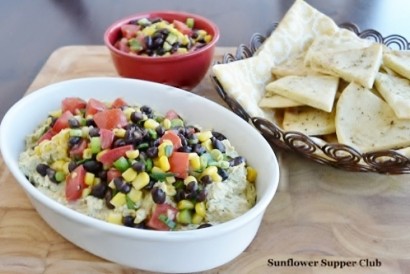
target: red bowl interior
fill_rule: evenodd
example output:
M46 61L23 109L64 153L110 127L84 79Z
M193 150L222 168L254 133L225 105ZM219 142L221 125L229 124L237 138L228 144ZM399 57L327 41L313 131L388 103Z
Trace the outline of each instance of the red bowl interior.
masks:
M218 27L207 19L201 16L184 12L168 11L157 11L132 15L117 21L108 28L104 35L104 41L111 53L111 56L118 73L124 77L135 78L162 83L186 89L191 89L197 85L205 75L211 64L213 57L215 46L219 38L219 31ZM142 18L154 18L158 17L171 22L175 19L185 22L188 17L194 18L195 22L195 28L206 30L213 37L212 41L203 47L194 51L183 54L174 55L163 57L156 57L133 55L123 52L114 47L114 43L121 37L121 26L132 20Z

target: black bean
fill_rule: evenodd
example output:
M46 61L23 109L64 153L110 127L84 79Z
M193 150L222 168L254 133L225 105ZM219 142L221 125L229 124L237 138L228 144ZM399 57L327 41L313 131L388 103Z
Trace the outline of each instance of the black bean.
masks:
M197 202L201 202L205 201L207 193L205 188L204 188L198 192L197 195L196 200Z
M108 187L106 183L102 182L93 185L91 189L91 195L93 196L101 199L104 198L108 189Z
M45 176L47 175L47 169L50 167L46 164L41 163L36 166L36 170L40 175L44 177Z
M130 192L131 190L131 185L120 178L121 177L118 177L114 178L114 184L117 190L119 190L121 192L126 194Z
M111 188L107 188L107 190L104 197L106 206L110 209L114 209L116 207L110 203L111 200L113 196L113 192Z
M205 175L201 177L200 182L205 186L211 183L212 183L211 177L209 175Z
M150 147L146 150L146 152L148 157L151 158L156 158L158 155L158 148L154 146Z
M245 158L242 156L238 156L234 158L229 161L230 166L236 166L246 162Z
M179 148L178 147L178 152L184 152L188 153L192 152L192 147L188 146L183 146Z
M161 188L157 187L153 187L151 191L151 194L154 202L158 204L163 204L165 202L166 198L166 194Z
M199 225L197 229L201 229L209 227L213 226L212 225L208 223L203 223L205 224L201 224L200 227Z
M184 135L180 133L178 133L179 138L180 137L182 147L183 146L188 146L188 142Z
M88 160L83 163L84 169L89 172L96 174L100 171L101 171L103 167L102 163L99 162L95 160Z
M148 115L149 114L153 113L153 111L151 107L147 105L144 105L140 107L141 112L142 112Z
M192 151L198 154L199 155L201 155L206 152L206 149L200 144L194 144L192 147Z
M177 203L182 200L186 198L186 195L184 190L182 189L177 189L176 193L174 197L175 202L177 202Z
M212 131L213 136L217 139L221 141L227 139L222 133L214 131Z
M126 141L124 139L120 138L115 140L114 141L112 146L115 148L115 147L119 147L127 145Z
M164 45L164 41L163 37L159 36L160 37L155 37L152 43L152 47L151 48L159 50L161 47L162 49L163 43Z
M134 163L133 162L132 167L133 169L138 172L142 172L145 171L145 164L144 162L140 162L138 161Z
M46 171L48 177L51 181L56 182L55 176L56 172L54 169L50 168L49 167Z
M92 137L96 137L100 136L99 128L97 127L90 127L89 132L89 136Z
M140 112L134 111L136 112L131 113L130 118L130 119L133 123L137 123L140 122L143 118L143 114Z
M153 40L151 36L146 36L145 39L146 47L148 48L152 48L153 46Z
M226 170L219 168L218 169L218 174L222 177L222 181L226 180L229 176L228 172Z
M134 217L130 215L126 215L128 216L124 216L122 221L124 225L125 226L129 227L133 227L134 225Z
M75 145L79 144L82 139L81 137L77 136L74 136L70 137L68 143L70 148L74 147Z
M72 128L78 128L80 127L80 123L76 118L72 117L73 118L69 118L68 123L69 127Z
M155 180L151 178L150 179L149 183L142 189L148 190L152 190L152 189L157 181L158 180Z
M216 138L212 138L212 144L213 148L217 149L223 153L227 152L226 151L225 145L221 141Z
M164 127L160 126L159 126L155 129L156 131L158 136L161 137L165 132L165 131Z
M68 167L69 172L71 172L79 165L74 161L70 161Z
M189 182L186 186L186 190L188 193L192 193L197 191L198 190L198 186L197 182L193 181Z
M95 121L91 118L92 119L87 119L86 121L86 125L89 126L97 127Z
M100 170L97 175L97 177L101 179L101 180L105 182L106 180L107 182L107 171L105 170Z

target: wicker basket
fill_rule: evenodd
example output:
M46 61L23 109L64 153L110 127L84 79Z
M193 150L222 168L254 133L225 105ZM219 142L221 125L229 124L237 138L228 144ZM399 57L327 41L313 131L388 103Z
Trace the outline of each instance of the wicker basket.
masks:
M212 81L218 93L231 109L234 112L246 121L254 125L269 143L275 148L279 148L296 152L318 163L349 171L364 172L372 172L392 174L401 174L410 173L410 159L406 157L394 150L389 150L366 153L361 153L349 146L337 143L319 143L311 137L299 132L284 131L273 123L263 118L250 116L235 99L231 98L224 90L222 86L218 81L215 75L211 74ZM384 37L377 31L372 29L361 31L355 24L349 23L344 23L339 26L348 29L356 33L359 37L372 40L394 49L406 50L410 50L410 45L406 38L400 35L395 34ZM266 37L256 32L251 38L249 46L241 44L237 49L235 55L231 54L225 54L221 63L228 63L251 57L264 41ZM275 29L277 24L272 27Z

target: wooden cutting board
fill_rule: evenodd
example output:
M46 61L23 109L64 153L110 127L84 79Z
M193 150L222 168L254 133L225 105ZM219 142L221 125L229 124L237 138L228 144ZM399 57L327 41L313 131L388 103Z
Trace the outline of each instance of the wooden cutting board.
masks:
M266 212L260 230L252 243L238 258L223 266L203 273L410 273L410 175L393 176L368 173L350 173L314 163L290 152L278 152L281 168L281 178L278 191ZM101 259L75 246L53 231L39 216L0 158L0 273L148 273L128 268ZM31 92L39 88L58 81L82 77L101 76L117 76L107 50L102 46L68 46L57 50L52 54L27 91ZM210 80L207 76L193 92L226 106L217 94L212 85ZM215 60L219 60L225 52L234 52L234 48L218 48L215 55ZM213 256L197 250L199 256Z

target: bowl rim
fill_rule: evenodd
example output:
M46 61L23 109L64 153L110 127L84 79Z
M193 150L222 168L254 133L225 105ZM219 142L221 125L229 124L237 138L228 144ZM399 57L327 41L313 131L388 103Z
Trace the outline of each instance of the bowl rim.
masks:
M104 43L111 53L124 57L130 58L134 60L142 60L146 61L150 60L150 62L154 63L173 62L184 59L191 58L200 54L212 48L214 48L220 37L220 31L217 25L209 19L200 15L183 11L167 10L156 10L152 11L149 11L132 14L121 18L112 23L105 31L103 37ZM187 17L192 17L196 20L199 20L203 22L207 25L213 30L214 34L211 41L204 46L196 50L181 54L166 56L159 56L155 57L138 55L132 55L119 50L109 41L109 34L113 32L118 31L121 26L133 19L157 16L162 17L163 15L168 16L177 15Z
M153 240L162 240L168 242L172 242L196 240L209 238L227 233L253 220L263 213L266 209L276 193L279 182L280 176L279 164L277 156L268 143L258 132L255 128L232 112L220 105L206 98L186 91L178 88L174 88L163 84L141 80L113 77L87 77L67 80L51 84L41 88L25 96L18 101L8 110L0 124L0 149L3 156L4 162L17 181L30 196L53 211L72 220L114 235L121 235L132 239ZM248 127L261 144L272 151L273 160L275 160L276 165L271 165L273 175L272 182L268 185L264 194L256 203L252 208L240 216L223 223L203 229L176 231L163 231L136 229L109 223L86 215L68 207L48 196L30 183L18 166L18 160L13 160L13 156L7 145L7 136L3 128L12 127L13 123L12 117L19 113L19 110L26 107L33 99L42 98L61 86L90 81L98 81L139 82L150 85L155 85L161 88L167 87L186 93L190 96L201 97L198 99L207 101L216 108L220 108L244 127Z

